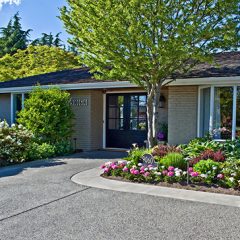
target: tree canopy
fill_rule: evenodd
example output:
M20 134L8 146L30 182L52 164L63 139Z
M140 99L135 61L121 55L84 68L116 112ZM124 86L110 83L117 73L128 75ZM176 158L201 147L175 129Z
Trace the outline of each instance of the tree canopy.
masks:
M0 28L0 57L4 56L6 54L13 54L17 52L17 50L22 49L26 49L29 42L29 35L31 30L30 29L26 30L23 30L22 27L21 23L21 19L18 13L13 16L13 17L8 23L6 27L4 27Z
M60 48L55 47L41 46L32 46L30 45L27 49L23 50L19 50L13 55L8 54L1 58L0 59L0 81L4 81L9 80L41 74L45 73L74 68L78 67L80 65L77 58L75 54L66 51Z
M34 40L35 41L32 41L31 45L35 45L34 46L38 45L45 46L43 45L49 46L60 47L64 46L62 40L60 38L60 34L62 33L58 33L54 36L51 32L50 34L42 33L42 37L39 38Z
M239 43L239 0L161 0L78 0L67 0L68 6L61 8L61 17L67 30L73 37L72 41L82 55L83 63L92 69L97 78L102 78L122 80L128 80L145 88L148 93L148 140L151 146L156 133L156 112L154 112L158 107L161 86L166 79L174 79L176 74L187 71L199 62L212 60L212 53L219 51L236 49Z

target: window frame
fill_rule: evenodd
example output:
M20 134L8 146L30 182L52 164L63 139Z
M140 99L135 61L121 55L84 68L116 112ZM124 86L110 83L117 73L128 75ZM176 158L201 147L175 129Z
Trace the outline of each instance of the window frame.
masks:
M240 89L240 84L222 84L220 85L213 85L199 86L198 89L198 120L197 133L197 137L202 137L201 126L201 106L201 91L206 88L210 88L210 107L209 126L209 133L212 133L213 129L214 117L214 109L215 105L214 100L215 92L216 88L223 87L232 87L233 89L233 97L232 116L232 130L231 139L234 140L236 139L236 129L237 117L236 119L237 113L237 92L239 87ZM217 141L224 141L224 139L214 139Z

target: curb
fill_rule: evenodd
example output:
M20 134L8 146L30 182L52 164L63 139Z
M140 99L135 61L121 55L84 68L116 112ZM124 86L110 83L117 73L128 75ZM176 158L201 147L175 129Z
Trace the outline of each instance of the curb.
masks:
M140 184L128 182L124 182L113 180L109 180L102 177L100 175L102 172L102 170L98 168L94 168L86 171L84 171L75 175L71 178L72 181L78 184L101 189L117 191L129 193L147 194L147 195L177 199L198 202L213 204L226 205L224 206L240 207L240 196L229 195L216 193L201 192L189 190L172 188L148 185L144 184Z

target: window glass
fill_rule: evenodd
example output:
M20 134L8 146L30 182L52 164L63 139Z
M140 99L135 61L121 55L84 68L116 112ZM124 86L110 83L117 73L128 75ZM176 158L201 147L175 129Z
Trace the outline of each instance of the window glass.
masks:
M17 117L18 113L22 110L22 94L14 94L13 97L13 117L14 123L17 119Z
M213 138L216 139L231 139L232 131L232 119L233 99L233 88L231 87L217 87L216 89L215 87L214 106L213 127Z
M201 119L200 126L200 131L201 137L202 137L206 136L209 132L209 128L210 112L210 88L205 88L201 90L201 98L200 107L201 105L200 112Z

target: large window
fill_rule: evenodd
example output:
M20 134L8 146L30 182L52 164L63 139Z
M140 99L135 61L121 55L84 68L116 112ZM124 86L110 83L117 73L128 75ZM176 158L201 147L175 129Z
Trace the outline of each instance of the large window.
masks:
M17 121L18 114L24 107L24 100L29 96L28 94L20 93L15 93L17 94L12 94L11 115L11 122L14 123Z
M216 87L214 93L215 91L214 98L214 106L213 127L213 138L216 139L231 139L232 137L232 124L233 118L232 120L233 112L233 88L231 87Z
M209 133L211 134L214 139L224 139L222 140L231 139L235 139L236 137L240 137L240 87L232 86L216 87L208 87L200 89L200 113L199 132L199 136L202 137Z

